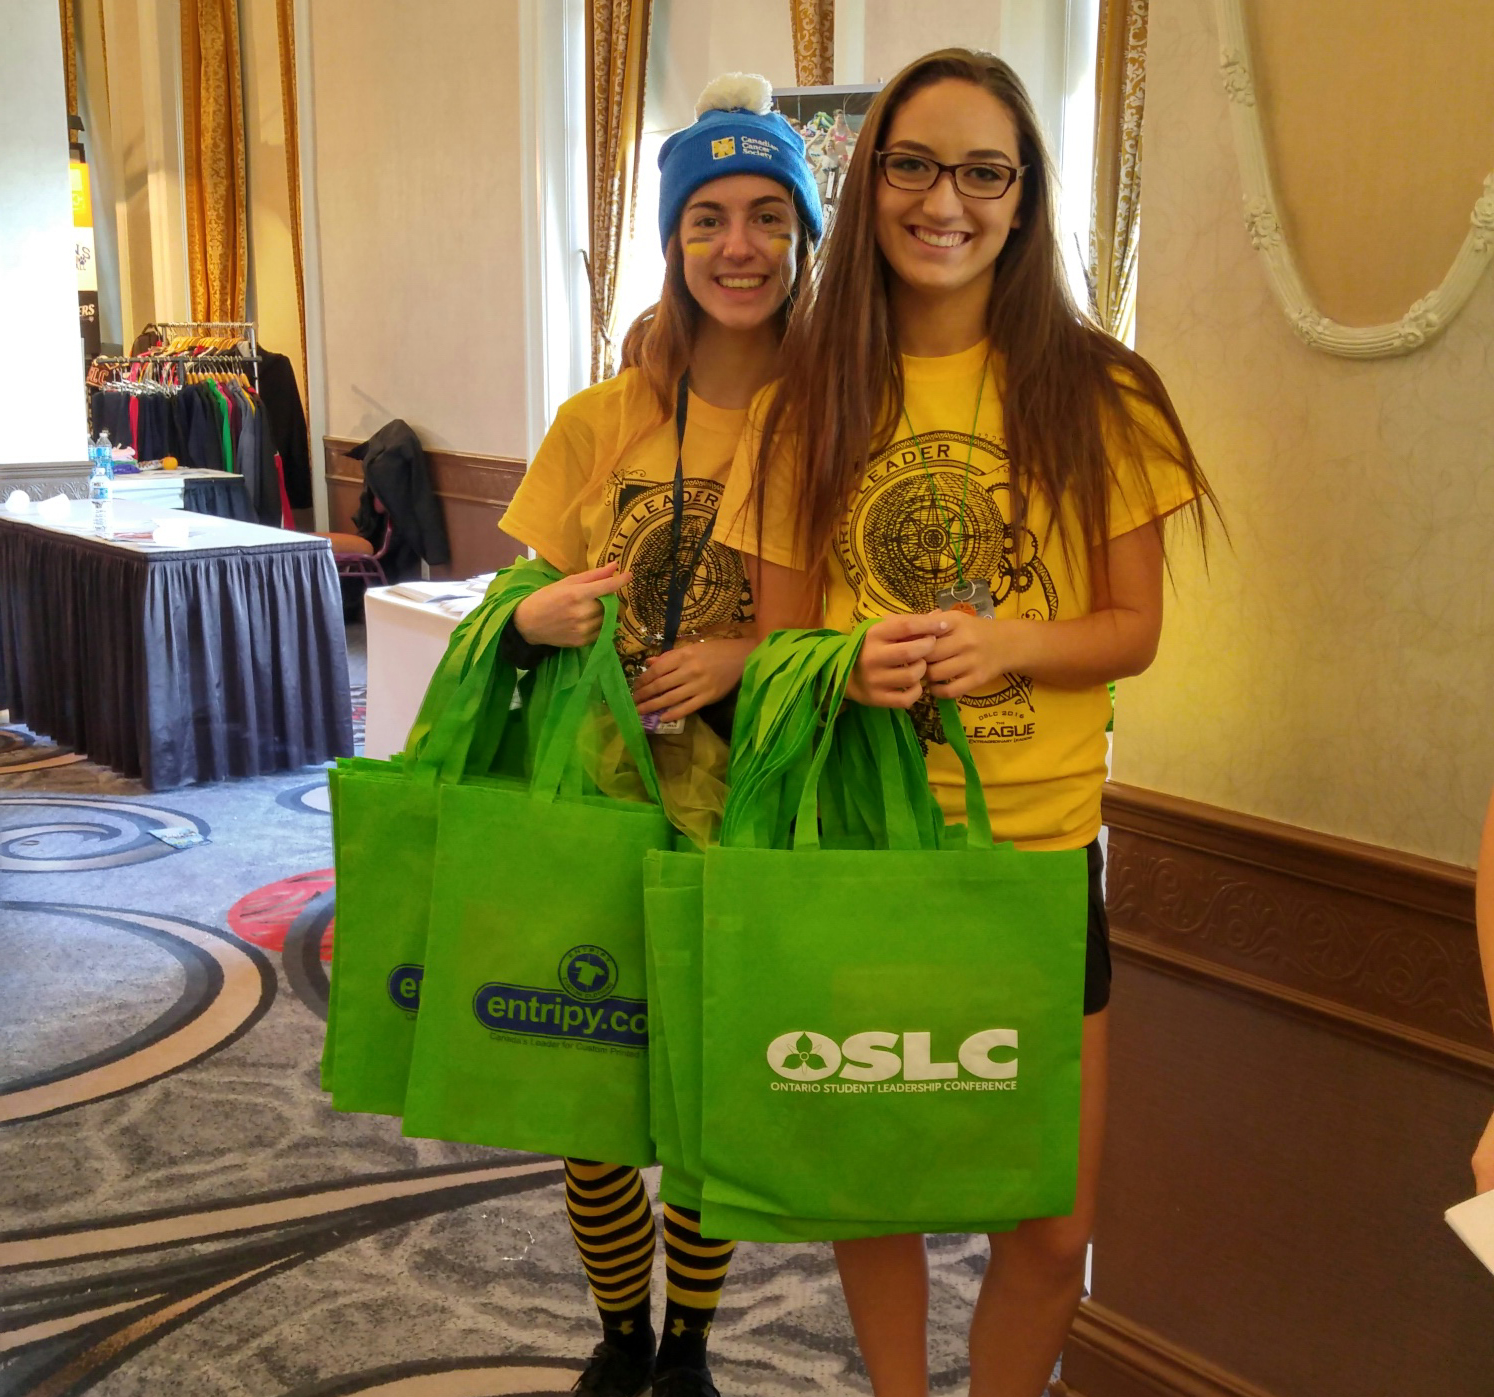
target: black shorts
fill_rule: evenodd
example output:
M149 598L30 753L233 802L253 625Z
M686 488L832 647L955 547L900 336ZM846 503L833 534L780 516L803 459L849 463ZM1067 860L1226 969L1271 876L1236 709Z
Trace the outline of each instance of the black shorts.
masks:
M1104 1010L1109 1004L1112 972L1109 944L1109 928L1103 883L1104 857L1098 837L1086 847L1088 867L1088 910L1083 1014L1087 1016Z

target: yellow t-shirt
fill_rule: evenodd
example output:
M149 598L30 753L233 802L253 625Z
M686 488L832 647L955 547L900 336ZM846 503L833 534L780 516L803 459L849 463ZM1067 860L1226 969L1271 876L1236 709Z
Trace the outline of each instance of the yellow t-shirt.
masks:
M985 342L965 352L940 358L903 357L907 413L889 446L872 460L834 539L826 596L826 625L845 631L866 618L933 611L937 594L957 581L955 550L964 498L964 577L988 582L998 618L1057 620L1084 616L1091 608L1088 549L1076 547L1073 572L1041 500L1031 502L1020 547L1013 547L1010 485L999 384ZM989 690L967 696L958 705L983 784L995 835L1032 849L1081 847L1098 835L1110 705L1107 688L1063 689L1010 673ZM756 432L748 425L722 503L718 530L725 542L783 567L802 567L792 529L795 507L790 469L770 477L760 549L750 487ZM1109 533L1118 537L1187 503L1196 493L1177 463L1158 450L1143 459L1153 496L1150 500L1134 468L1120 465L1109 498ZM948 817L964 819L964 774L942 735L934 701L927 695L911 710L935 792ZM1147 423L1153 434L1168 439L1157 423Z
M631 679L637 674L645 657L660 650L674 553L672 546L672 495L677 446L673 412L663 421L655 398L638 370L629 369L570 398L562 405L500 523L502 529L567 575L617 561L634 576L621 595L617 648ZM683 451L684 503L680 566L687 566L717 507L746 418L746 410L718 408L690 393ZM729 635L750 626L753 614L750 590L740 553L720 540L720 523L702 553L686 595L678 636Z

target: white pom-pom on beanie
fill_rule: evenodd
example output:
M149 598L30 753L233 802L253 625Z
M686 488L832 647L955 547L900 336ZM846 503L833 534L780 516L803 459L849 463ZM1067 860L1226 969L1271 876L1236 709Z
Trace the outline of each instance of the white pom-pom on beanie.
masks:
M717 77L701 93L695 108L697 118L712 110L743 110L764 116L771 110L772 86L768 79L760 74L742 73L728 73Z
M818 188L806 155L804 140L782 114L772 110L772 86L766 78L756 74L730 73L717 78L702 91L694 124L670 135L660 148L659 224L661 243L666 249L690 194L704 184L727 175L750 174L767 177L782 185L791 196L811 242L817 242L823 232L824 218Z

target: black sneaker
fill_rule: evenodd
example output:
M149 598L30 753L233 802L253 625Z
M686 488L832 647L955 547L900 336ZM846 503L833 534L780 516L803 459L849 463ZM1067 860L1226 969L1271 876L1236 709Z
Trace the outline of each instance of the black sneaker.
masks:
M667 1370L654 1376L652 1387L652 1397L721 1397L707 1369L681 1367Z
M604 1341L597 1345L588 1364L573 1386L572 1391L587 1397L640 1397L649 1390L653 1374L653 1358L643 1359L615 1345Z

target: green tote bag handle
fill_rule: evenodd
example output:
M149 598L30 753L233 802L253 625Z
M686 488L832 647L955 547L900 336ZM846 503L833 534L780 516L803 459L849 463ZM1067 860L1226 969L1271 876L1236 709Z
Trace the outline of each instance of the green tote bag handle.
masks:
M431 681L406 742L402 760L407 773L427 781L459 779L466 771L486 770L510 720L511 700L517 680L516 669L502 661L498 644L518 605L529 595L561 576L546 565L524 560L502 573L478 607L458 625L441 663Z
M554 801L560 793L567 766L573 756L583 724L598 697L605 701L636 764L652 804L662 804L651 750L613 643L618 619L618 599L614 593L602 597L603 615L601 630L586 655L579 680L547 719L538 744L530 790L536 800Z
M989 850L995 847L988 808L984 795L982 783L974 762L956 702L941 698L937 703L945 737L961 764L965 776L966 804L968 827L967 846L973 849Z
M868 619L847 636L828 673L824 702L824 721L800 794L793 844L795 851L813 852L821 848L818 810L820 781L835 741L837 724L841 721L849 681L866 635L874 621ZM883 810L889 848L916 849L922 846L913 809L913 792L907 791L892 725L898 715L891 710L868 710L857 719L870 738L881 782Z
M820 724L827 673L844 651L848 638L838 631L777 631L753 651L745 671L733 729L729 795L722 823L721 842L727 846L768 848L784 846L797 801L792 796L793 779L811 755L813 741Z

